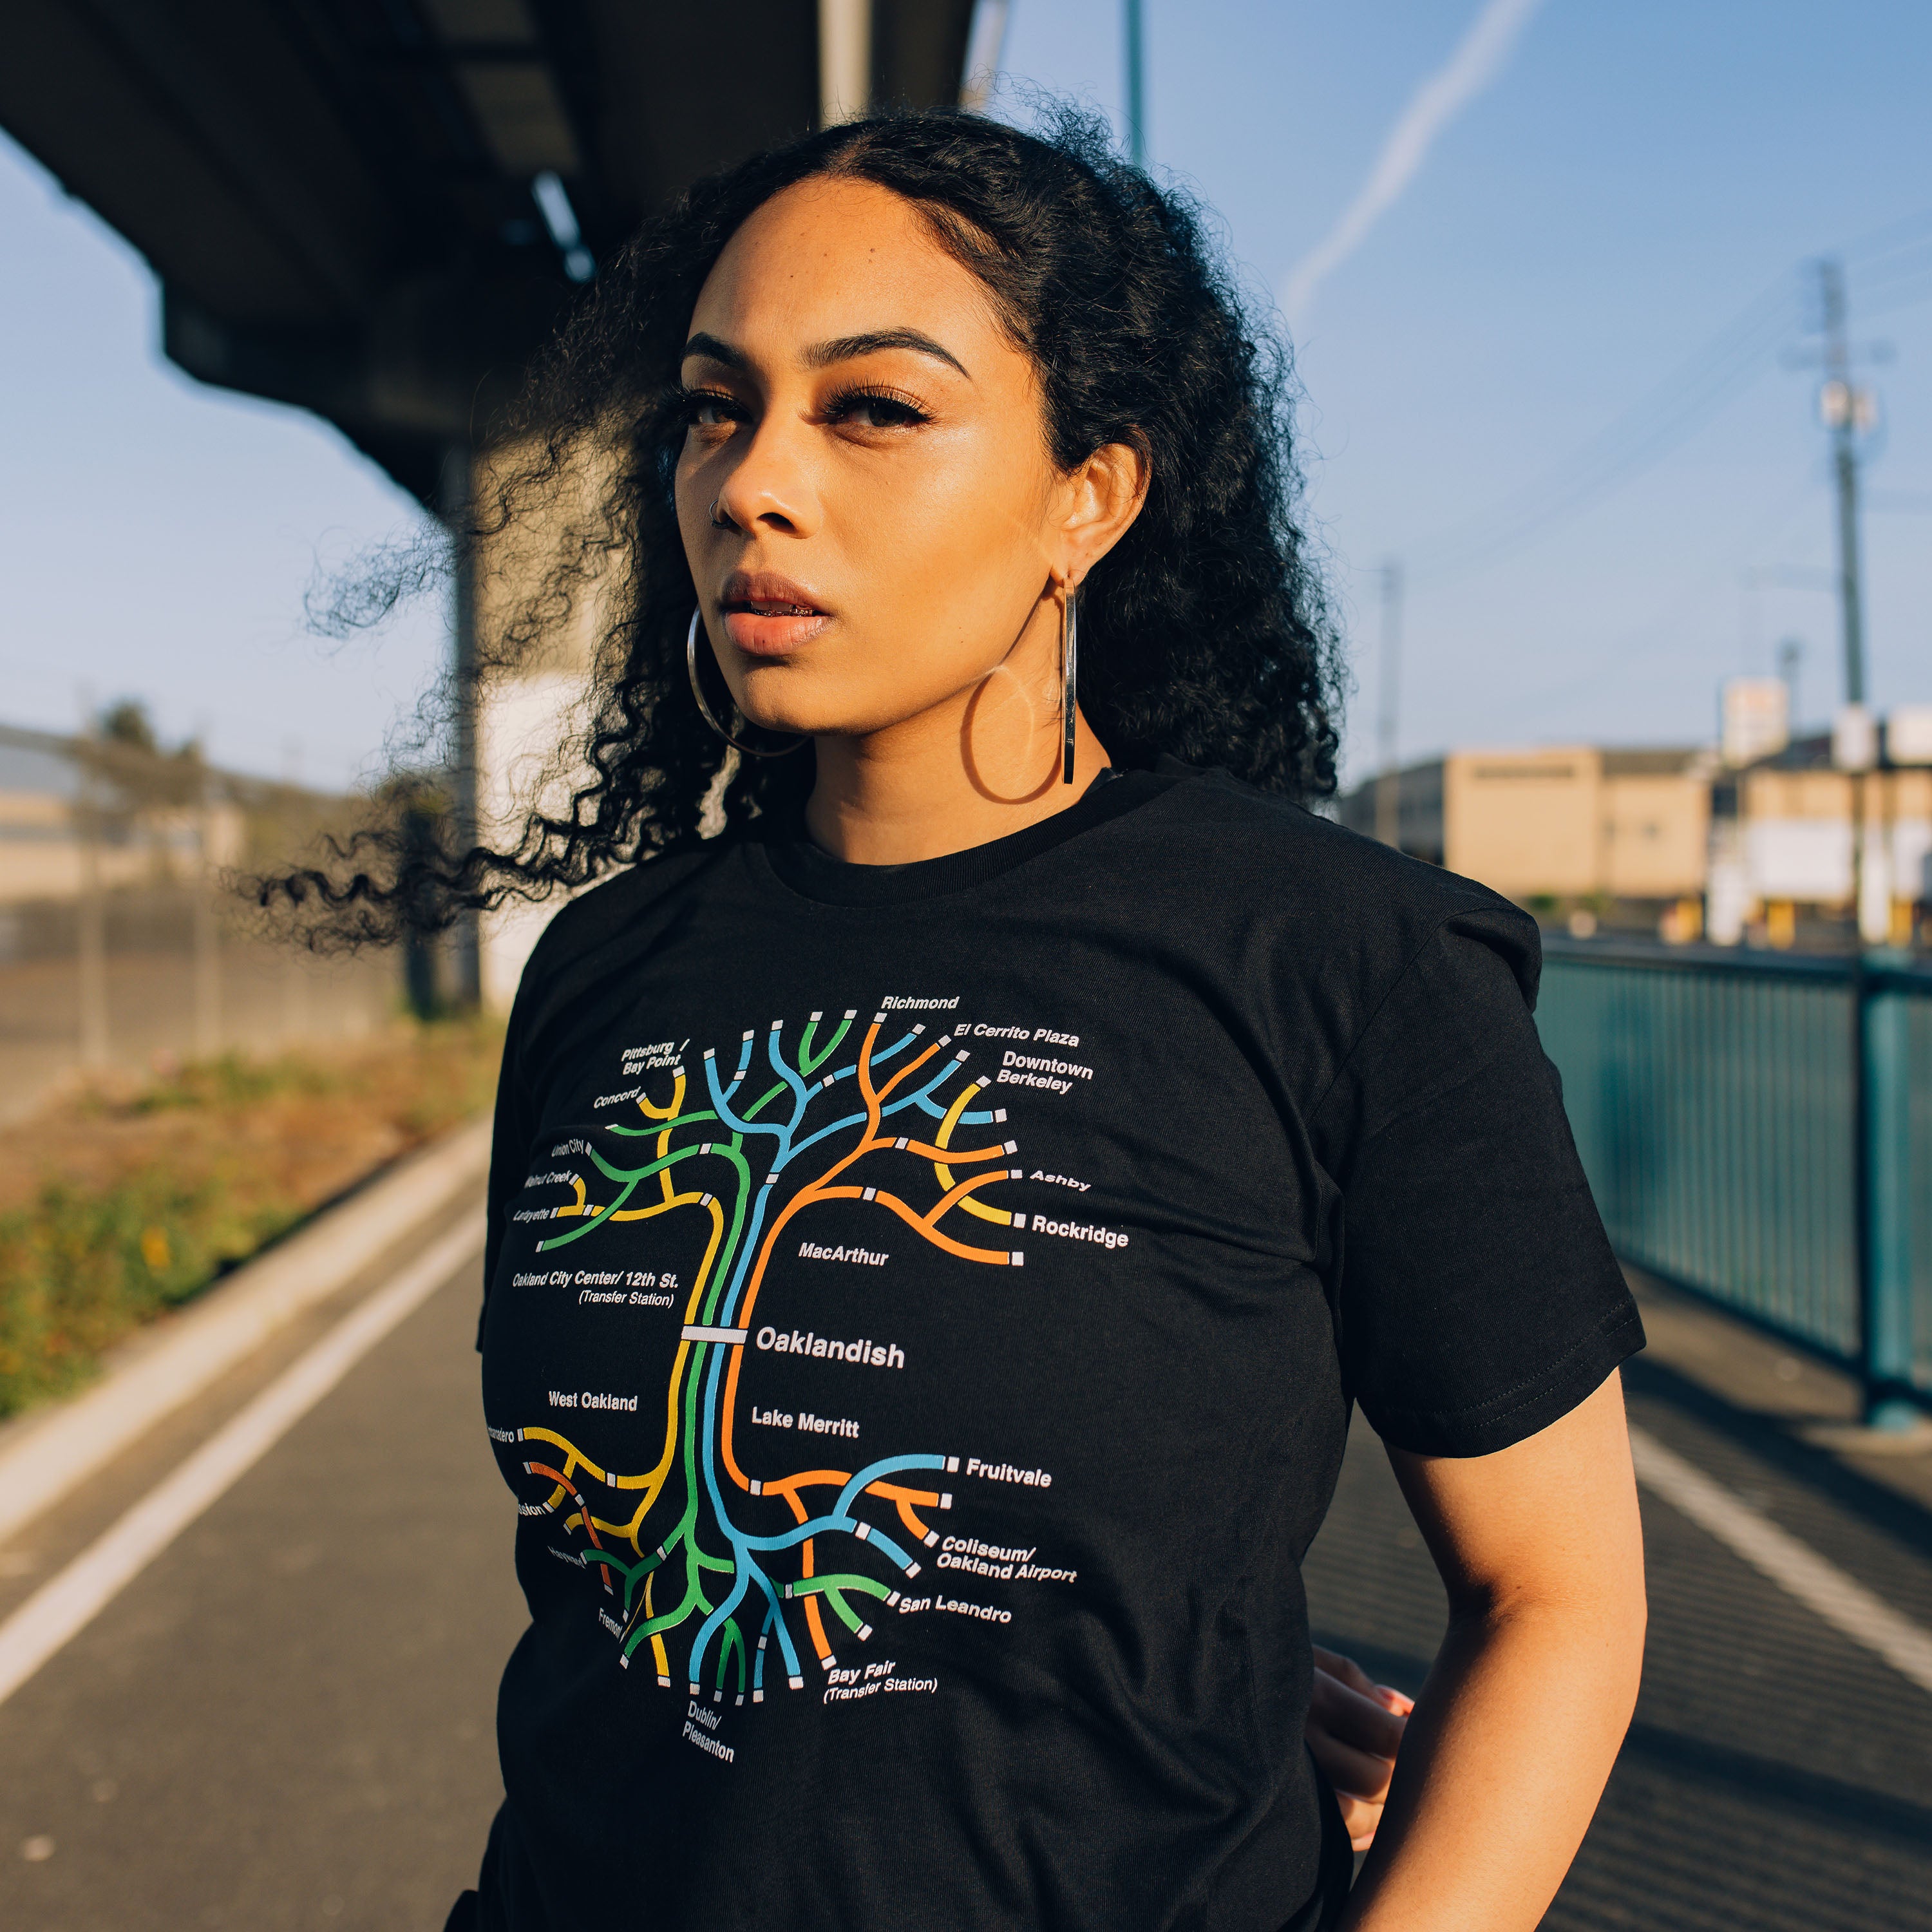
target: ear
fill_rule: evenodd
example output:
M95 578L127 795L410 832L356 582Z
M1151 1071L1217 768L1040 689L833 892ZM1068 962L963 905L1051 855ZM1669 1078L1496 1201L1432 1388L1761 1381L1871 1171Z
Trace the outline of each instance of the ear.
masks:
M1147 450L1137 441L1113 442L1102 446L1065 477L1060 486L1055 519L1056 577L1076 586L1118 542L1141 512L1151 480Z

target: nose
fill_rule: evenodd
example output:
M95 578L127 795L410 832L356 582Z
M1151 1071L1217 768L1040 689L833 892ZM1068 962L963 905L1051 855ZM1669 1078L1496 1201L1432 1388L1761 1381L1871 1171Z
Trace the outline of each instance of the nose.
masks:
M726 519L748 535L760 531L800 537L813 536L823 524L823 507L808 427L791 412L769 409L742 438L734 437L726 456L731 466L716 497L715 516L720 522Z

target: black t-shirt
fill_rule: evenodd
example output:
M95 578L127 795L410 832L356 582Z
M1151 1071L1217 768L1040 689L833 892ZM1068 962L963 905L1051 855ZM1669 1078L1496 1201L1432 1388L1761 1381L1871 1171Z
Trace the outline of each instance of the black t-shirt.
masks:
M1304 1929L1329 1922L1347 1888L1347 1840L1301 1738L1312 1666L1300 1563L1330 1499L1353 1400L1388 1442L1436 1456L1494 1452L1565 1414L1642 1340L1594 1208L1529 1013L1540 958L1534 925L1498 897L1232 781L1171 764L1106 780L1052 820L978 849L904 867L852 867L796 842L724 839L643 865L566 907L533 955L512 1017L498 1103L484 1353L485 1419L520 1514L516 1559L532 1618L502 1681L499 1732L507 1798L485 1865L482 1924L532 1932L592 1927Z

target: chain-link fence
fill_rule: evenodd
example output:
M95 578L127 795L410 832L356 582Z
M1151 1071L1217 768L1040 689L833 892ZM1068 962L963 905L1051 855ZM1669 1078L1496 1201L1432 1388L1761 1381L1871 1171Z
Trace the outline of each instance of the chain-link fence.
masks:
M224 883L224 873L274 867L351 819L354 801L214 770L190 751L172 754L103 736L67 737L0 726L0 1120L19 1120L80 1074L142 1075L182 1059L363 1034L393 1014L402 995L399 962L385 952L322 960L267 937Z

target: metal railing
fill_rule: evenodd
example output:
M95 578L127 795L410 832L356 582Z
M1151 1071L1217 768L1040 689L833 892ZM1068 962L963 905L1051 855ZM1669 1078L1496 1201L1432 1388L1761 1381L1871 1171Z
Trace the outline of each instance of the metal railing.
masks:
M1839 958L1546 938L1538 1022L1545 1048L1563 1076L1565 1103L1584 1166L1613 1244L1623 1258L1850 1367L1863 1382L1867 1420L1882 1426L1906 1424L1932 1394L1932 973L1886 954Z

